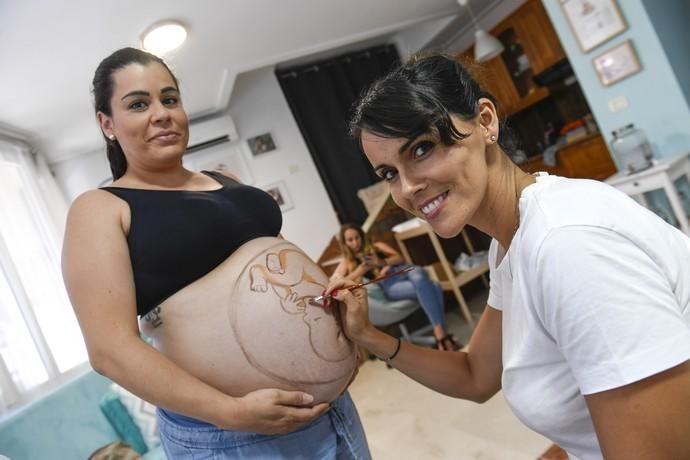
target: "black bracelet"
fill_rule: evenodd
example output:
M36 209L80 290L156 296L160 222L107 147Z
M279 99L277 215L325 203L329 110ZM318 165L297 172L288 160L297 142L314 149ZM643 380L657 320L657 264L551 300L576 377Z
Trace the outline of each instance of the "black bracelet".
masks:
M385 360L389 362L393 360L397 355L399 352L401 348L401 340L399 337L397 340L397 346L395 350L390 357L386 358Z

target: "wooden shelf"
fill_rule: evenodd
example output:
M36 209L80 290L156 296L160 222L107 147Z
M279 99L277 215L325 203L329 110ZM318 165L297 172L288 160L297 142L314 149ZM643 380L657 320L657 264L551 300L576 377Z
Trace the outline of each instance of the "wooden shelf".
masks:
M320 262L319 265L322 267L329 267L334 265L338 265L341 261L342 260L342 256L338 256Z
M546 98L550 96L550 92L547 88L539 87L529 94L523 98L522 98L512 106L510 111L506 114L509 116L521 111L522 110L533 105Z
M484 262L479 266L467 271L458 272L455 278L455 285L461 286L483 275L489 271L489 267L488 262ZM450 287L443 289L452 289ZM447 281L444 283L448 283Z
M429 224L420 224L419 226L400 232L396 233L396 239L408 239L427 234L431 231Z
M418 226L395 234L396 241L406 262L411 264L415 264L406 245L406 241L421 236L427 236L430 240L434 251L437 258L440 263L444 279L439 281L443 290L452 291L458 302L460 308L460 312L469 324L474 328L474 323L468 306L460 289L464 285L481 276L484 283L488 288L488 281L484 275L489 270L488 262L484 262L479 266L471 270L461 272L457 272L447 257L438 237L427 223L423 223ZM474 250L471 240L464 229L461 234L469 252L473 254Z
M594 133L575 140L560 148L556 155L556 166L548 166L544 164L543 155L536 155L517 165L526 172L531 173L543 171L553 175L575 178L585 178L599 180L605 179L616 173L616 168L603 138L599 133Z

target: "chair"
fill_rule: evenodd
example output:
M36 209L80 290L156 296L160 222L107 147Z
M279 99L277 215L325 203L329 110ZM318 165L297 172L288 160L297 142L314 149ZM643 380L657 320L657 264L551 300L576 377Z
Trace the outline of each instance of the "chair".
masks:
M421 345L435 345L436 340L432 332L433 326L429 324L416 330L410 331L404 321L421 308L418 302L414 300L405 299L401 300L389 300L379 293L375 291L378 286L370 284L367 288L369 292L368 302L369 308L369 318L371 323L376 327L383 328L394 326L398 326L402 340ZM370 286L377 286L371 289Z

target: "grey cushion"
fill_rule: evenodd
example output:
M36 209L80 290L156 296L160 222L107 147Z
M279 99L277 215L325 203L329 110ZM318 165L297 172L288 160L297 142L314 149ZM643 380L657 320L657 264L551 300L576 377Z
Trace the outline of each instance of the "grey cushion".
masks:
M369 318L372 324L378 327L384 327L401 321L419 308L421 308L417 301L407 299L392 301L388 300L384 302L375 298L370 296L369 299Z

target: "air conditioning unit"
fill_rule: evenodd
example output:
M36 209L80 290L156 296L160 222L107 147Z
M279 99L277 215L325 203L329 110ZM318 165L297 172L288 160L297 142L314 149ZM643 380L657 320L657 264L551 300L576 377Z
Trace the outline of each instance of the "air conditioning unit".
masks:
M216 117L190 122L189 129L189 140L187 149L185 153L187 154L199 151L206 148L228 142L232 142L238 140L239 138L234 121L229 115L222 115Z

